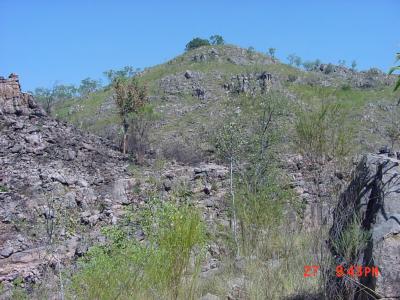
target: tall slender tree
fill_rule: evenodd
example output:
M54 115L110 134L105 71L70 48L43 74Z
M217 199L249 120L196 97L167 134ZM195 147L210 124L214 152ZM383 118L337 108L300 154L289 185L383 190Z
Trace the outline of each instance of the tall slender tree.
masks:
M118 77L113 81L114 99L116 104L118 108L118 113L121 119L121 123L123 131L123 140L122 151L125 155L127 151L127 136L131 121L135 114L148 102L147 89L145 86L140 85L136 77L130 78Z

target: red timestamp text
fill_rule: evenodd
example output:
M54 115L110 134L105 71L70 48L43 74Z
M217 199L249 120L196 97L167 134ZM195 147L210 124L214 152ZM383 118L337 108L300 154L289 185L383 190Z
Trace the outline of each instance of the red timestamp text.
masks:
M350 266L346 268L342 265L338 265L335 269L335 273L336 277L340 278L345 276L356 277L378 277L380 274L379 267L375 266L350 265ZM303 276L306 277L315 277L318 273L320 267L316 265L310 266L312 265L306 265L308 266L304 266L304 272Z

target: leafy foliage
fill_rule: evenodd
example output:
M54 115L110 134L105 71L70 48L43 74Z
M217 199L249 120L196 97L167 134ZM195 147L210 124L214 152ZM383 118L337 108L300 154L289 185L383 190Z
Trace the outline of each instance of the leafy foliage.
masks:
M118 108L118 113L120 117L123 130L124 134L123 141L123 153L126 153L127 134L132 122L135 118L138 119L137 116L144 112L151 112L143 108L148 101L147 92L147 87L140 85L136 77L128 78L121 77L117 77L113 82L114 99L116 104Z
M118 78L128 78L133 77L141 70L138 68L135 69L135 68L131 66L126 66L119 70L113 70L111 69L104 72L103 73L104 75L108 80L111 83Z
M159 119L159 114L155 110L153 106L149 104L146 104L140 107L139 107L137 111L133 112L129 115L130 123L129 129L127 133L127 151L130 153L135 153L139 162L142 162L143 156L145 152L148 148L149 138L149 131L154 122Z
M390 141L392 151L394 148L395 144L400 142L400 127L399 114L398 109L394 109L389 112L389 123L386 127L386 134Z
M314 60L316 61L306 61L302 63L303 66L305 70L310 71L314 70L319 64L319 60Z
M338 59L338 64L343 67L346 65L346 61L342 59L340 59L339 61Z
M364 249L367 243L371 236L371 234L363 229L360 219L356 215L344 231L340 233L340 235L337 240L332 241L333 248L337 254L344 259L348 263L353 263L355 258L358 257L360 251Z
M272 48L272 47L268 49L268 53L272 59L275 59L276 48Z
M198 37L196 37L186 44L185 51L189 51L200 47L202 46L206 46L210 45L210 42L206 39L202 39Z
M195 209L184 204L163 203L153 200L143 212L140 219L148 241L147 245L138 243L130 237L130 228L111 227L103 231L109 237L109 243L104 246L96 246L90 249L89 253L80 261L80 271L72 277L71 293L77 295L79 299L131 299L133 295L138 298L154 299L167 298L177 298L180 294L180 288L184 281L185 272L189 266L189 259L195 250L198 263L206 240L204 226L198 213ZM197 275L197 271L192 269L193 274L192 281ZM180 296L184 298L190 297L190 293Z
M78 91L81 97L86 97L91 93L95 92L96 91L101 87L101 83L99 81L89 78L89 77L82 80L79 87L78 86Z
M353 60L351 64L351 70L356 71L357 64L356 60Z
M344 122L346 114L343 106L335 102L331 103L325 101L320 104L316 110L305 110L298 112L297 121L295 125L296 139L296 144L299 150L312 161L322 161L328 158L342 157L350 153L351 145L348 141L351 140L352 133L351 126Z
M295 54L293 53L288 55L287 59L290 65L296 65L298 68L301 64L301 58Z
M389 74L391 74L395 72L396 71L400 71L400 65L392 67L389 71ZM400 75L395 85L394 90L395 92L400 86ZM400 59L400 53L397 53L396 56L396 61L397 63Z
M43 106L43 107L47 114L51 114L52 109L55 99L53 92L53 91L47 88L36 88L34 92L33 91L33 95L37 101L41 103Z
M220 35L212 35L211 37L210 35L209 41L210 39L210 44L213 45L224 45L225 43L225 42L222 36Z

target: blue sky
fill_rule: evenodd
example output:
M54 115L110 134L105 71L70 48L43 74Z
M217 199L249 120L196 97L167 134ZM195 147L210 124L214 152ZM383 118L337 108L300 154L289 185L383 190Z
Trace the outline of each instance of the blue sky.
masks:
M5 76L12 72L19 74L23 89L30 90L40 86L50 87L56 82L67 84L78 84L84 77L102 78L102 72L108 69L116 69L126 65L143 68L161 63L183 52L185 44L192 38L197 36L207 38L213 34L221 34L227 42L245 47L253 46L256 50L266 52L269 47L277 48L277 56L285 60L288 54L295 53L307 60L319 58L323 61L336 63L340 59L346 60L348 64L355 58L360 70L375 66L387 71L394 62L394 53L400 51L400 18L396 15L400 10L400 1L395 0L331 1L326 0L312 1L233 1L217 0L187 1L126 1L120 0L108 1L66 0L62 1L0 0L1 39L0 46L0 75Z

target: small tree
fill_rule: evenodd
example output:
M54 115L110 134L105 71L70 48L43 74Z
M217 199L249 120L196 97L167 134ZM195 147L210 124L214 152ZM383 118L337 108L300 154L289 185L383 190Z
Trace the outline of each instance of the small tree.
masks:
M272 59L275 59L276 48L270 48L269 47L268 52Z
M357 64L356 60L353 60L351 64L351 70L356 71Z
M400 71L400 65L398 65L393 67L389 70L389 74L391 74L396 71ZM400 76L399 76L394 88L394 92L395 91L400 87ZM397 53L396 56L396 61L397 63L400 59L400 53Z
M302 63L302 59L298 56L296 56L294 60L294 65L295 63L296 67L300 67Z
M297 57L296 54L292 53L293 54L289 54L287 58L288 61L290 66L294 65Z
M118 77L125 77L127 78L135 76L140 70L140 68L135 68L131 66L125 66L121 69L117 70L113 70L111 69L104 72L103 73L110 83L112 83L114 79L115 79Z
M247 49L247 54L250 59L252 59L255 53L255 48L253 46L249 46Z
M338 62L339 65L343 67L346 65L346 61L342 59L341 58Z
M390 123L387 125L386 130L386 135L389 139L391 144L391 150L393 151L395 145L400 142L400 129L399 112L398 107L395 107L398 109L394 109L390 110L389 121Z
M73 98L77 95L77 89L74 85L70 85L58 84L54 86L52 90L53 95L56 101L62 101L67 100Z
M205 39L202 39L198 37L197 37L193 39L188 43L186 44L185 51L189 51L197 48L202 46L206 46L210 45L210 44L209 40Z
M237 233L237 227L236 206L235 202L234 181L234 175L235 171L242 148L244 142L242 128L237 122L232 121L238 117L232 116L230 121L221 128L217 137L216 146L217 150L219 154L225 161L229 163L230 177L230 193L232 204L233 218L233 222L232 226L233 234L236 246L236 255L240 254L239 253L239 247Z
M48 115L50 115L52 110L53 105L55 101L55 97L54 96L53 91L47 88L36 88L34 92L33 91L33 95L38 102L42 103L43 107Z
M78 91L81 97L85 98L86 97L91 93L96 92L94 91L98 90L101 85L99 81L91 79L89 77L82 80L80 85L78 89Z
M150 128L158 118L159 116L155 111L152 105L147 104L139 108L137 112L132 113L130 117L130 123L127 141L127 149L136 153L137 162L140 164L143 163L143 160L146 149L148 149Z
M123 131L123 141L122 150L124 154L126 154L127 136L128 132L131 122L131 118L141 110L148 101L147 90L145 86L141 86L138 81L136 77L130 78L125 78L119 77L114 80L112 85L114 92L114 99L116 104L118 108L118 113L120 117Z
M315 66L315 62L313 61L306 61L302 63L303 66L305 70L310 71L312 71L313 70Z
M212 37L211 35L209 39L211 44L212 45L224 45L225 43L225 42L222 36L220 35L212 35Z

